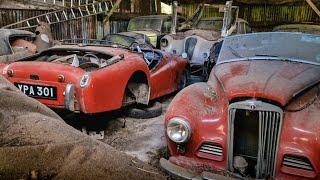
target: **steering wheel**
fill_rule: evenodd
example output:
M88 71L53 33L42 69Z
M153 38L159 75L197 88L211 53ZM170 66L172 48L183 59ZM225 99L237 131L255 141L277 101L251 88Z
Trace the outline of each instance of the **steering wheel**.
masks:
M101 59L99 59L95 54L87 53L89 54L85 54L83 57L83 58L88 57L89 57L89 60L91 56L92 57L98 60L99 64L99 66L100 66L102 62L101 63Z
M152 64L152 63L155 59L155 54L156 54L153 47L150 44L146 43L139 43L135 42L133 43L132 43L130 47L133 49L135 49L136 48L138 52L143 54L143 57L145 61L147 64L148 65ZM153 58L151 60L147 59L145 53L141 50L141 46L144 49L152 50L151 51L153 55Z

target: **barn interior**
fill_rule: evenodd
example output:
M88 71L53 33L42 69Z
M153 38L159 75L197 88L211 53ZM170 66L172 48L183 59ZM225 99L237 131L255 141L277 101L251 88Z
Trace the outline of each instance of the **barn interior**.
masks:
M93 0L0 0L0 179L291 179L320 179L320 0L314 0Z

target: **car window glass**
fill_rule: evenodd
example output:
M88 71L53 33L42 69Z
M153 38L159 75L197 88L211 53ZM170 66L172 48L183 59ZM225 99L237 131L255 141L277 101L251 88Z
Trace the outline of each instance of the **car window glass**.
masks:
M160 31L161 29L161 22L162 22L160 18L137 18L130 20L130 21L128 25L128 31L149 31L151 30L156 31Z
M166 22L165 20L162 26L162 33L170 33L171 29L172 23L171 19L167 19Z
M200 20L197 25L197 29L211 30L220 31L221 31L223 25L223 21L221 20Z

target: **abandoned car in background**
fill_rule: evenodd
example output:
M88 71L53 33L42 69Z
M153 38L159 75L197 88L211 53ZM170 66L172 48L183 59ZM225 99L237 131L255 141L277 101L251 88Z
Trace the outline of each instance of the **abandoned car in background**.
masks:
M36 45L32 43L34 38L35 38L35 34L31 32L20 30L0 29L0 63L8 63L13 61L16 59L29 55L36 53L37 49Z
M29 56L52 46L53 46L54 42L51 34L50 25L40 22L40 25L35 29L35 33L29 32L29 31L9 29L0 29L0 63L9 63L13 62L18 59Z
M286 25L281 25L274 27L273 31L276 32L299 32L311 34L315 34L320 35L320 25L306 24L288 24Z
M164 35L169 34L171 33L172 21L172 17L169 15L154 15L150 16L142 16L134 18L132 18L129 22L127 30L128 31L128 32L124 32L118 34L128 35L128 33L129 32L133 33L144 34L149 40L152 45L157 48L160 48L160 40ZM178 24L182 23L186 20L182 17L178 17L177 22L178 20Z
M160 162L162 167L173 174L187 178L200 177L207 179L218 179L219 175L223 175L236 178L278 179L303 178L320 179L320 117L320 36L300 33L275 32L231 36L225 38L217 63L212 70L208 83L197 83L189 86L180 92L169 105L165 119L165 126L169 149L172 156L167 160L163 158Z
M92 113L96 113L114 110L134 103L147 104L151 100L183 88L186 84L188 78L187 76L188 62L180 57L152 49L131 48L117 45L113 45L103 41L94 40L94 45L88 40L77 40L85 43L75 42L76 40L72 40L66 44L47 49L38 54L23 59L2 67L2 75L6 78L27 95L35 98L44 104L52 108L66 109L75 112Z
M251 33L251 29L246 21L242 19L238 18L238 7L227 3L226 9L230 8L225 13L225 17L220 17L204 18L198 21L194 24L192 29L183 32L179 32L175 35L171 34L163 37L160 42L161 50L175 54L183 57L189 60L191 65L191 75L203 76L205 80L211 69L207 69L203 67L209 62L209 56L214 56L211 54L218 54L221 46L221 42L225 36L240 34ZM217 44L218 48L215 50L213 50Z

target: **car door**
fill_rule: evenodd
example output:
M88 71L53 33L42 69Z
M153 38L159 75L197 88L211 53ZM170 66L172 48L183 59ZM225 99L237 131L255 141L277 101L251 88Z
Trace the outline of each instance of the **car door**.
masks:
M151 92L151 94L150 99L154 99L161 96L168 94L174 91L175 90L173 75L172 67L173 65L172 55L170 54L164 53L163 57L162 57L160 62L155 68L150 70Z

